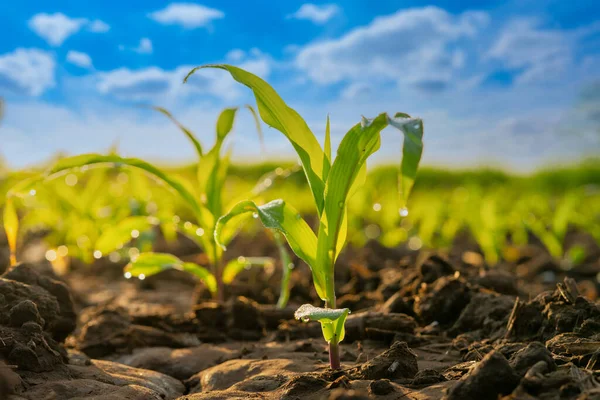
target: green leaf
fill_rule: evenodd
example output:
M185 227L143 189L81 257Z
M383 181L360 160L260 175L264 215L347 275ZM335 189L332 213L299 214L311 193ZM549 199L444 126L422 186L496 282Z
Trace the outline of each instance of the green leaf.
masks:
M254 108L250 105L245 105L245 106L250 112L254 120L257 132L261 146L261 150L264 152L265 151L264 142L264 137L260 120L257 113Z
M282 266L282 276L280 286L280 295L277 304L277 308L285 308L290 296L290 284L291 272L294 267L293 263L285 245L281 234L277 231L273 231L273 235L274 241L278 249L280 257L280 261Z
M338 149L336 157L328 176L325 189L325 206L321 217L318 237L317 268L322 269L324 275L328 301L335 299L333 284L333 266L338 255L343 247L347 233L347 217L346 204L349 197L357 188L356 184L362 185L366 172L366 162L369 156L379 149L381 141L380 132L390 124L406 133L405 125L410 123L414 126L416 120L406 120L402 121L391 119L385 112L370 121L364 118L360 123L355 125L344 137Z
M324 337L327 342L331 342L333 339L337 343L343 340L345 336L345 331L344 326L347 316L350 312L349 308L336 309L316 307L310 304L305 304L296 310L294 315L296 319L299 319L305 322L312 321L319 321L321 324Z
M245 269L248 269L254 266L263 267L272 267L274 264L274 260L270 257L245 257L241 256L236 259L232 260L227 264L223 270L222 277L223 283L230 284L241 271Z
M212 215L179 180L165 173L151 164L136 158L124 158L117 155L105 155L93 154L85 154L61 159L48 170L43 173L21 181L11 188L7 193L7 198L14 196L22 196L37 184L44 181L56 178L71 170L85 166L102 165L108 165L127 166L139 169L149 174L164 184L173 191L191 208L200 224L204 226L213 226L214 220ZM207 238L211 235L207 235L202 239L205 246L209 248L212 242L212 238Z
M403 153L399 180L399 184L401 203L401 208L406 208L409 195L415 181L418 167L422 155L423 147L423 120L409 117L408 114L400 113L396 113L395 118L390 120L390 125L399 129L404 133L404 137L402 153Z
M253 201L247 200L237 204L226 214L218 220L215 231L215 239L218 244L223 245L221 237L224 226L233 218L242 214L252 213L259 217L263 225L267 228L274 229L281 232L286 238L290 246L296 255L308 264L311 269L316 290L322 299L324 294L324 278L321 271L315 268L316 262L317 238L312 230L297 211L282 200L275 200L259 207Z
M216 293L218 289L216 280L214 275L207 269L197 264L189 262L182 263L182 270L194 275L200 279L206 286L208 290L212 293Z
M150 107L153 109L165 115L185 134L195 147L198 157L202 157L203 151L202 147L200 143L196 137L189 129L184 126L177 120L173 117L171 113L164 108L160 107Z
M217 287L216 280L213 274L205 268L194 263L184 262L175 256L170 254L149 252L140 254L135 260L131 262L125 267L124 271L134 277L148 277L169 269L176 269L190 273L202 280L207 287L212 293L216 293Z
M327 116L325 133L324 150L324 156L327 160L324 160L324 166L322 180L326 183L329 172L331 163L331 145L330 122L329 113Z
M231 131L233 127L233 125L238 108L234 107L235 108L227 108L222 111L219 116L217 122L217 130L216 128L217 136L217 141L222 142Z
M286 104L272 87L259 77L242 69L229 65L221 64L219 65L207 65L194 68L187 75L184 82L199 69L206 68L218 68L228 71L235 80L251 88L256 99L260 116L266 124L282 132L290 141L300 158L319 213L323 210L323 197L324 183L322 179L326 158L322 149L316 138L300 115Z
M99 251L103 254L107 254L117 249L138 236L142 232L146 231L159 222L156 218L144 216L134 216L123 219L115 225L110 226L104 229L95 244L95 250Z

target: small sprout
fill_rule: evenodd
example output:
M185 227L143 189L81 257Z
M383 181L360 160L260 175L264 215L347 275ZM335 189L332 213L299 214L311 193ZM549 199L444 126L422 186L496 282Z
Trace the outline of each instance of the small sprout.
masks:
M316 307L310 304L304 304L295 311L294 316L296 319L301 320L305 322L312 321L325 321L332 322L337 320L341 317L350 313L350 311L348 308L340 309L336 309Z
M422 140L423 132L421 120L400 112L392 118L385 112L372 119L363 118L348 131L341 141L335 159L331 153L330 121L327 116L323 148L301 116L287 105L270 85L258 77L242 69L228 65L209 65L193 69L184 80L202 68L217 68L225 70L237 81L252 89L257 102L261 107L261 115L266 123L280 131L292 144L298 155L312 194L319 221L318 233L314 232L294 208L283 200L276 200L260 206L251 200L241 201L217 221L215 237L220 245L224 225L235 217L249 213L260 220L265 227L281 232L296 255L308 264L311 269L314 285L318 295L325 303L327 308L320 309L309 305L302 306L297 312L297 318L308 320L315 318L321 322L324 339L329 342L330 364L332 369L340 369L339 347L338 343L343 340L345 317L350 310L336 310L334 269L336 260L346 241L348 228L348 212L347 201L366 180L367 159L380 148L382 130L390 125L402 132L404 138L399 179L399 190L403 207L413 185L423 148ZM380 204L373 209L380 212ZM407 210L399 213L407 215Z

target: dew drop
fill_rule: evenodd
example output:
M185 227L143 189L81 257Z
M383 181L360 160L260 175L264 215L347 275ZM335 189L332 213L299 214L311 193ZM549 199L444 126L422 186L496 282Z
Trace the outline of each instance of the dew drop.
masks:
M402 207L404 208L399 209L399 214L401 217L405 217L408 216L409 213L407 208L406 207Z
M68 247L64 245L62 245L57 248L57 255L61 257L66 257L68 254Z
M131 272L126 272L125 271L124 276L126 279L130 279L132 276Z
M102 252L98 250L95 250L93 253L93 257L96 259L100 259L102 256Z
M135 239L136 238L138 238L140 234L139 230L134 229L134 230L131 231L131 237Z
M146 278L145 274L139 274L138 279L140 280L144 280Z
M255 212L252 214L253 218L257 219L259 215L257 215L259 214Z
M29 192L29 193L31 196L35 196L36 195L36 191L35 189L31 189Z
M57 258L57 252L54 250L47 250L45 254L45 258L49 261L55 261Z
M383 206L379 203L374 203L373 206L373 210L377 212L381 211L382 207Z
M310 320L310 318L308 317L303 317L301 318L303 322L309 322Z

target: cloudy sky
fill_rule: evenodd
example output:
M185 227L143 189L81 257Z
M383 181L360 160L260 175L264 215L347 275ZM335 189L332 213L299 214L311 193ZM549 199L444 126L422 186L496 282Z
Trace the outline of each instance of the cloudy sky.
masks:
M9 1L0 15L0 95L6 102L6 116L0 127L0 154L12 167L22 167L45 161L58 150L69 153L102 152L117 142L120 153L171 162L193 160L193 148L163 116L153 114L139 105L158 105L166 107L209 144L219 109L252 101L247 89L236 84L224 71L204 70L183 86L182 79L194 65L225 62L245 68L268 80L291 106L301 112L317 136L322 139L327 112L331 114L334 143L363 115L371 118L381 111L402 111L425 120L426 164L464 166L492 165L527 171L545 164L567 162L600 153L600 3L596 0L437 1L435 6L423 1L351 1L304 3L300 1L235 1L167 2L159 1L131 2L108 0L91 2L60 0L49 1ZM292 157L292 150L281 134L268 129L266 155L260 151L249 115L240 115L233 145L235 154L241 158ZM399 135L391 130L386 132L379 160L395 160L402 144Z

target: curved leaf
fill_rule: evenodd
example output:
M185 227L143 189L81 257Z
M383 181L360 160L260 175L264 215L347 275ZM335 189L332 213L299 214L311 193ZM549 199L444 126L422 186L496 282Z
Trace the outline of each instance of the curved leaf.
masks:
M369 156L379 149L381 141L380 132L390 124L405 133L405 125L411 125L420 124L420 120L405 119L397 120L390 118L387 113L383 113L371 120L363 118L362 122L355 125L344 137L338 149L336 158L329 172L325 190L325 206L321 217L318 238L317 267L323 269L328 301L332 302L335 298L333 283L333 266L338 255L343 247L347 232L346 213L346 203L350 195L356 188L355 183L362 184L366 171L366 163Z
M343 340L345 336L345 331L344 327L347 316L350 312L349 308L337 309L316 307L310 304L305 304L296 310L294 315L296 319L299 319L305 322L312 321L320 321L324 337L327 342L331 342L333 340L337 343Z
M260 115L265 123L283 133L290 141L300 158L319 213L323 210L323 197L324 183L322 179L325 164L327 159L318 141L306 123L298 113L287 105L269 84L255 75L242 69L225 64L207 65L197 67L191 70L185 78L184 82L199 69L208 68L218 68L228 71L235 80L251 88L256 99Z
M399 180L400 197L402 202L400 206L405 208L416 177L418 166L422 155L423 147L423 122L421 119L413 118L403 113L396 113L395 118L390 120L390 125L394 126L402 131L404 135L401 166Z
M168 269L176 269L190 273L202 280L207 287L212 293L216 293L217 287L216 280L213 274L205 268L194 263L184 262L175 256L165 253L159 253L149 252L140 254L135 260L131 262L125 267L124 271L134 277L148 277Z
M308 264L311 269L316 290L320 297L324 294L324 278L321 270L315 268L317 244L317 238L312 230L297 211L282 200L275 200L259 207L252 201L249 200L240 202L236 205L225 215L218 219L215 231L215 241L222 246L221 234L224 226L233 218L239 215L247 213L252 213L259 217L262 223L267 228L279 230L284 235L295 254Z
M260 267L268 267L274 265L274 260L270 257L245 257L241 256L236 259L229 261L223 270L222 275L223 283L227 284L231 283L240 272L245 269L248 269L255 266Z
M151 108L163 114L168 118L185 134L195 147L198 157L203 157L203 151L202 147L200 143L196 137L189 129L184 126L176 119L173 116L169 111L164 108L155 106Z

